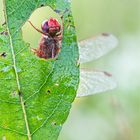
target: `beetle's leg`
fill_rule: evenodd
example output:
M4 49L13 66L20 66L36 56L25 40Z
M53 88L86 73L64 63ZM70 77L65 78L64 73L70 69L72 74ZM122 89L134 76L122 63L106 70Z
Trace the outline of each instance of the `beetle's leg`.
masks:
M33 28L40 33L46 36L50 36L49 35L48 33L45 33L39 29L34 26L31 21L28 21Z
M62 41L62 36L63 38L62 31L58 32L56 35L56 37L53 38L58 41Z
M31 50L35 55L38 51L38 50L34 48L31 48Z
M58 36L62 34L62 31L58 32L57 31L56 36Z

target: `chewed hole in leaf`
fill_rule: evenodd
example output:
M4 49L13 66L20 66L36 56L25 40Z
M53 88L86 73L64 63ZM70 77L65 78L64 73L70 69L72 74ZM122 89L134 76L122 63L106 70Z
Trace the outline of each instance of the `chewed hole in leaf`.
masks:
M47 95L51 94L51 90L49 88L46 92L46 96Z
M49 93L51 93L51 91L49 90L46 91Z
M6 57L7 56L6 52L1 52L3 53L0 53L1 58L2 57Z
M40 7L43 7L44 5L45 4L41 4Z
M61 16L49 7L48 6L44 7L42 7L44 5L41 5L41 8L39 8L33 12L29 19L28 20L24 25L22 28L23 33L23 37L24 41L29 43L30 44L31 52L32 52L38 56L38 57L47 59L49 58L53 58L57 56L60 51L61 44L61 40L59 40L60 37L59 34L61 34L60 32L62 29L62 23ZM53 26L55 22L56 21L51 21L50 24L45 24L48 19L50 21L51 18L53 18L53 20L57 19L59 26L60 24L60 30L58 27L57 31L55 31L53 32L54 29L51 28L50 27L48 33L46 29L51 25ZM58 39L57 44L55 48L51 47L54 42L56 42L54 39L55 38L57 38ZM56 32L56 35L54 35L54 32ZM52 51L54 48L54 52ZM50 47L47 47L45 46L49 46ZM45 30L42 29L46 28L45 29ZM36 30L39 29L39 31ZM49 39L46 38L50 37L49 38ZM43 47L42 46L46 45ZM59 36L59 38L57 37ZM47 55L46 53L47 51ZM36 28L38 29L35 29Z
M52 125L55 126L58 124L56 122L52 122Z
M18 92L16 91L14 91L9 95L13 98L18 98L19 96L18 97Z

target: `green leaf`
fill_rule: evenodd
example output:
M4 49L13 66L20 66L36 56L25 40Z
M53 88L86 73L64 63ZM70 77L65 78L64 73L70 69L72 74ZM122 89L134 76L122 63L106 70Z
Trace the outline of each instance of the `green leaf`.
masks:
M72 15L70 8L70 4L68 0L20 0L5 0L4 5L6 25L0 28L0 32L8 31L8 35L0 34L0 54L4 53L7 55L5 56L0 55L0 139L15 140L56 140L58 136L63 124L68 116L72 103L76 95L77 88L79 83L79 68L77 65L77 61L79 56L75 31ZM22 40L22 35L21 28L28 19L34 10L38 8L43 5L52 7L55 10L59 10L62 14L66 9L70 10L64 14L64 32L63 37L62 48L57 60L49 60L41 59L36 56L31 52L29 47L27 43ZM70 25L68 29L68 24L72 24Z

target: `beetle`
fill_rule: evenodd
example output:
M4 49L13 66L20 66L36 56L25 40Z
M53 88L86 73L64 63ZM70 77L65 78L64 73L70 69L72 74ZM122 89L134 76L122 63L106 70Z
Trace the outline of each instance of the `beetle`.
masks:
M37 49L33 49L32 47L32 50L38 57L46 59L58 57L57 56L60 50L61 46L62 37L62 33L61 26L57 19L53 18L51 18L48 20L43 21L42 25L41 26L42 32L41 30L36 28L31 22L30 20L29 22L35 30L36 30L42 34L42 37L40 41L39 45Z

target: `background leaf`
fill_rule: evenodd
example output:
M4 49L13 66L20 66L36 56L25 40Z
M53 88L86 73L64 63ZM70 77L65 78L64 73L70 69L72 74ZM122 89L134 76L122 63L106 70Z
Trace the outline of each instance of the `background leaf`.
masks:
M7 56L5 57L0 56L0 123L0 138L12 139L21 140L31 139L36 140L40 139L43 140L56 140L61 129L62 125L65 121L67 117L73 101L76 95L76 91L78 86L79 80L79 67L77 66L78 54L78 50L73 20L71 11L64 14L64 35L63 39L62 48L57 60L51 60L47 61L39 58L34 55L30 50L29 45L22 40L22 35L21 28L28 19L34 10L42 6L50 6L55 10L59 10L62 14L66 9L70 9L70 5L69 1L65 0L41 0L37 1L31 0L24 0L20 1L16 0L12 1L6 0L4 2L5 10L6 26L0 28L1 32L8 30L8 35L0 35L0 54L4 52ZM70 28L66 28L68 24L71 24Z

